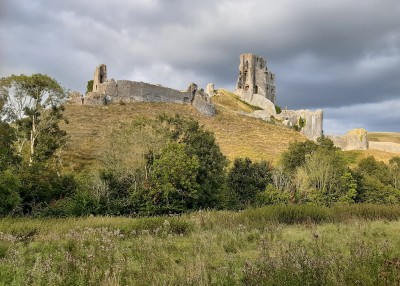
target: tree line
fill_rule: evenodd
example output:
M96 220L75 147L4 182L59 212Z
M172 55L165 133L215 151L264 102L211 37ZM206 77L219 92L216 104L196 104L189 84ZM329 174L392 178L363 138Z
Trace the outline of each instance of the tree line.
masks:
M101 160L101 168L86 174L65 174L61 168L59 151L67 142L67 134L58 127L61 120L66 121L63 114L66 92L57 82L46 75L37 74L31 76L19 75L0 79L0 215L68 216L97 215L148 215L171 214L202 209L242 209L250 207L275 204L309 204L331 206L335 204L371 203L392 204L400 202L400 157L395 157L386 164L369 157L360 161L357 166L350 168L349 159L333 145L332 141L323 137L316 142L310 141L291 143L287 151L283 153L279 165L273 166L267 161L253 161L248 158L237 158L230 163L220 150L213 133L206 130L195 120L178 116L160 116L154 119L139 118L115 128L110 134L106 143L108 147Z

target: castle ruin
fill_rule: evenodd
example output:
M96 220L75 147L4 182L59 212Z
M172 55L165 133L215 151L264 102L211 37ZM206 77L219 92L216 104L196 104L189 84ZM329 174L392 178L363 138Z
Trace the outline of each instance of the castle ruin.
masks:
M323 135L323 110L314 111L306 110L283 110L277 115L275 104L276 100L275 75L268 69L266 59L250 53L240 55L239 74L235 90L235 94L243 101L261 109L244 115L262 119L269 122L272 118L279 121L284 125L295 128L309 139L315 141ZM181 91L159 85L136 81L108 79L107 67L104 63L95 68L92 91L87 93L85 97L81 102L81 96L74 94L70 101L77 104L103 105L115 102L164 102L191 105L203 115L208 116L214 116L216 111L211 99L215 94L214 84L208 84L206 91L198 88L196 84L191 83L185 91ZM335 145L343 150L368 149L367 131L357 130L342 136L327 136L334 141Z
M340 148L340 149L345 151L356 150L365 150L369 149L369 142L367 136L367 131L364 129L354 129L349 131L344 135L340 136L332 135L328 135L327 137L332 140L335 146Z
M107 68L105 64L102 64L95 68L95 70L93 84L93 92L98 92L100 85L106 82L107 82Z
M323 110L314 111L306 110L284 110L279 114L276 113L275 105L276 101L275 74L268 69L266 59L250 53L240 55L239 74L235 92L243 101L263 109L263 111L255 111L251 116L263 119L268 121L272 117L281 121L286 125L292 127L297 126L301 133L309 139L315 140L323 135Z
M151 84L143 82L139 82L135 81L107 79L107 68L105 64L101 64L95 69L92 92L87 93L85 97L85 104L92 105L100 105L109 104L115 102L165 102L181 104L190 104L203 115L208 116L215 116L215 108L211 101L209 96L205 93L203 89L199 89L196 84L192 83L189 86L186 91L181 91L159 85Z
M249 53L247 54L242 54L240 57L239 71L239 75L235 91L241 98L245 98L246 101L251 101L254 95L259 95L264 97L270 101L274 104L276 100L275 93L275 87L274 82L275 76L272 72L268 70L267 65L266 59L263 58L254 54Z
M316 141L320 137L323 135L323 111L321 110L312 111L308 110L285 110L287 109L281 111L281 112L278 116L282 121L284 125L292 127L296 126L302 134L308 138L308 139Z

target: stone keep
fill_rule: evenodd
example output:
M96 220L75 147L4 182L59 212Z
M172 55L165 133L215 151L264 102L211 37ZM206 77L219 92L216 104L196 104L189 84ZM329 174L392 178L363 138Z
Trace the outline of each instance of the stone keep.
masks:
M275 93L275 89L274 80L275 76L272 72L268 70L267 66L266 59L256 55L252 54L242 54L240 57L239 71L239 75L238 80L236 86L235 93L239 95L242 99L248 102L252 101L254 95L260 95L265 98L270 100L274 105L276 100Z
M107 68L105 64L102 64L95 68L95 70L93 84L93 92L98 92L101 84L107 82Z

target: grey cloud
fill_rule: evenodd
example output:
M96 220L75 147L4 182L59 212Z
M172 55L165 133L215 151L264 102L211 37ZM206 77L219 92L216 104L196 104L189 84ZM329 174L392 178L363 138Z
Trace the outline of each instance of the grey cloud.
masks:
M202 86L213 81L217 86L233 89L236 81L240 53L253 52L267 58L269 68L276 73L278 104L292 108L326 108L336 110L341 107L395 100L399 98L400 38L400 4L399 0L329 1L309 0L305 1L223 0L188 1L184 0L134 0L98 1L4 0L0 16L0 42L4 43L0 53L1 76L11 73L41 72L50 74L72 89L84 91L87 80L92 77L94 67L101 63L108 64L110 76L119 79L141 79L182 89L192 80ZM332 120L328 111L327 123Z
M343 134L350 129L359 128L363 128L370 132L377 131L386 132L384 131L400 132L399 122L400 122L400 99L392 100L375 103L360 104L337 108L326 108L324 111L324 130L326 134Z

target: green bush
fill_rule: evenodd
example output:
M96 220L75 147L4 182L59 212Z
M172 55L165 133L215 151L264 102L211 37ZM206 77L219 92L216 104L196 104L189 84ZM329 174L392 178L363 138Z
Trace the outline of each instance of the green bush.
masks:
M19 194L20 183L18 177L10 171L4 171L0 173L0 216L10 215L14 214L18 214L21 201L21 198Z
M229 207L235 209L235 208L242 209L250 206L254 206L257 200L257 196L264 191L267 185L272 182L271 173L271 168L268 162L264 161L254 163L248 158L236 158L228 174L227 182Z
M289 224L308 223L319 223L326 222L332 220L332 216L329 210L329 208L320 206L308 205L278 205L274 206L268 206L255 209L248 209L244 210L242 215L247 218L252 225L256 224L261 225L266 222L272 222Z

